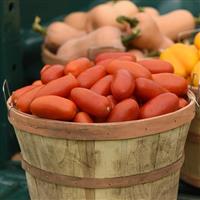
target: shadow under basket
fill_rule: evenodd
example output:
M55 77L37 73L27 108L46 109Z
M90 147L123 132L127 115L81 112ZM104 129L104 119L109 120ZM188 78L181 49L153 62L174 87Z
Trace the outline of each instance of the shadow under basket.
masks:
M65 199L72 200L136 200L140 199L151 200L160 199L173 200L177 199L180 171L184 158L184 147L190 123L195 114L195 104L192 100L189 105L175 112L149 119L115 123L84 124L43 119L19 112L14 108L9 107L9 121L13 126L19 142L22 154L22 166L25 170L30 195L32 200L37 200L52 199L61 200Z
M185 159L182 170L181 171L181 179L187 183L193 186L200 188L200 109L197 105L196 108L196 114L194 119L192 120L187 139L185 147ZM198 90L197 88L193 88L191 89L196 96L198 96Z

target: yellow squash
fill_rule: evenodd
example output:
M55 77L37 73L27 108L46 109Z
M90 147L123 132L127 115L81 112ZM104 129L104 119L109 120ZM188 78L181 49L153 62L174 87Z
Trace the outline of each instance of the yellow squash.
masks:
M160 56L161 59L167 61L172 64L174 68L175 74L185 77L189 76L192 71L194 66L198 61L199 59L198 52L197 48L193 45L182 44L180 43L176 43L162 52Z
M200 75L200 61L198 62L197 62L192 71L191 75L192 85L197 87L199 85Z
M200 49L200 32L199 32L195 35L194 40L194 44L196 47L196 48Z

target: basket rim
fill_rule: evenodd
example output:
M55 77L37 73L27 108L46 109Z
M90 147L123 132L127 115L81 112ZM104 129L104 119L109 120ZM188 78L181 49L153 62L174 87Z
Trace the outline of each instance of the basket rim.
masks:
M159 116L154 117L146 119L142 119L130 121L105 123L82 123L63 121L41 118L28 114L21 112L10 105L11 99L10 97L7 102L8 110L9 110L8 117L10 123L16 128L20 130L38 135L56 138L70 139L81 140L98 140L127 139L147 136L152 135L176 128L190 122L194 118L195 114L195 101L191 100L189 104L183 108L173 112ZM132 131L128 129L134 129Z

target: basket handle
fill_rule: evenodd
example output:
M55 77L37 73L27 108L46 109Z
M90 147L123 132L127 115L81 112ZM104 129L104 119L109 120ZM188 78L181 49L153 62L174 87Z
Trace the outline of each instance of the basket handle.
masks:
M10 107L8 107L7 102L7 101L11 95L8 82L6 79L3 81L2 90L3 93L5 104L9 115L10 108L13 106Z

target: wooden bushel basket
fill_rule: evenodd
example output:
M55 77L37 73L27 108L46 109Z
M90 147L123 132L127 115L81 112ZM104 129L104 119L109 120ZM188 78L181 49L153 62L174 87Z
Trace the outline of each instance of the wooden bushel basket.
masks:
M50 51L45 45L42 45L42 54L41 52L42 61L46 64L60 64L64 65L68 63L70 60L65 59L65 60L60 58L55 54ZM103 47L103 46L101 47L96 47L88 49L87 55L84 56L91 58L89 59L94 59L95 55L102 52L110 52L123 51L125 50L118 47L111 46L107 46ZM77 58L73 58L71 60L75 59Z
M180 171L184 158L184 147L190 123L195 114L195 105L193 100L189 105L175 112L161 116L149 119L117 123L104 123L84 124L43 119L19 112L14 107L9 107L9 113L8 117L15 130L20 146L22 154L22 167L26 170L26 174L30 196L32 200L120 200L161 200L173 200L177 199L177 194Z
M65 65L68 61L69 60L64 60L57 57L56 54L52 53L47 47L44 46L46 45L42 45L41 53L42 61L46 64L60 64Z
M182 170L181 171L181 179L190 184L196 187L199 187L200 189L200 109L197 105L196 108L196 114L194 119L192 120L188 135L188 136L185 147L185 159ZM191 89L197 97L197 100L199 100L199 92L197 88L191 88Z

